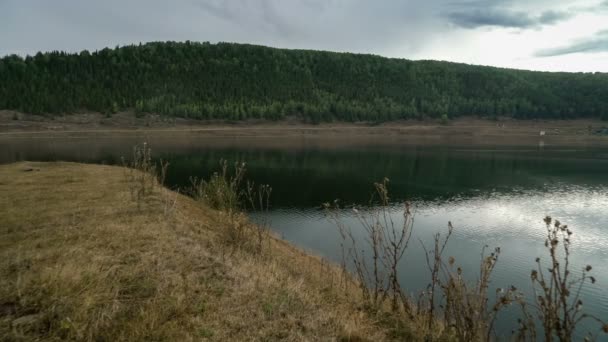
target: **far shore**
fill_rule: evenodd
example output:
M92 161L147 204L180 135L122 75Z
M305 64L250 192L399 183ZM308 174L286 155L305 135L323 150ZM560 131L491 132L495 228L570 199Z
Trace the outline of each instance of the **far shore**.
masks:
M315 125L294 120L287 120L275 122L261 121L251 121L231 123L202 121L177 118L167 118L156 115L146 115L138 119L133 113L120 113L107 117L99 113L80 114L57 117L53 119L10 111L0 111L0 139L35 138L74 138L92 136L117 137L141 134L181 138L214 139L226 138L230 139L264 141L280 141L284 143L292 143L303 139L321 142L332 142L358 145L373 143L489 145L589 146L608 146L607 122L589 119L565 120L517 120L506 118L491 120L471 117L455 119L443 124L437 120L414 120L391 122L378 124L362 123L324 123Z

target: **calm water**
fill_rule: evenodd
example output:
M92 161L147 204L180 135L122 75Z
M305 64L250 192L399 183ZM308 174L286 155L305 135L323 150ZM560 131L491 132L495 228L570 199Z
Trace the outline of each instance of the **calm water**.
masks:
M608 149L532 147L504 148L476 148L452 146L417 146L392 144L350 147L347 143L338 145L325 142L301 140L289 143L254 139L246 141L227 138L210 140L188 137L135 136L130 138L90 137L76 137L69 139L26 139L0 140L0 163L21 160L61 160L116 164L122 156L129 156L131 145L146 140L153 146L154 155L170 161L167 183L174 188L182 188L188 185L190 176L207 176L217 168L219 160L246 161L248 165L248 178L273 186L271 220L273 229L286 239L303 248L335 261L340 261L339 236L335 227L327 219L320 204L338 199L344 204L352 204L365 211L375 181L389 177L391 197L395 204L392 212L396 221L402 218L401 203L406 199L412 202L415 215L414 236L400 269L403 282L412 294L425 289L429 279L421 243L431 246L433 233L447 231L447 222L451 221L455 228L446 256L454 256L471 281L475 279L483 246L501 247L502 252L492 280L494 287L516 286L526 292L530 292L530 272L537 256L548 258L543 246L545 230L542 218L549 215L569 225L575 232L573 240L573 270L577 273L584 265L591 264L597 283L582 290L585 311L608 320ZM515 314L506 311L499 323L500 332L506 333L515 326ZM344 212L345 222L351 223L356 232L359 228L349 209Z

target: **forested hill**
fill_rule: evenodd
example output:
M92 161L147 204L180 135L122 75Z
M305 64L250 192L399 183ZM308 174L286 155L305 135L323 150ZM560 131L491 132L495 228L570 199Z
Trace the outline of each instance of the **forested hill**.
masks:
M49 115L87 111L98 111L110 114L117 111L131 109L139 113L147 112L191 118L237 120L252 118L280 119L287 116L295 116L314 122L335 120L376 122L407 118L477 115L490 117L509 116L520 118L549 118L608 117L608 74L556 73L523 71L434 61L413 61L358 54L278 49L252 45L166 42L71 54L60 52L42 53L24 58L13 55L0 59L0 108Z

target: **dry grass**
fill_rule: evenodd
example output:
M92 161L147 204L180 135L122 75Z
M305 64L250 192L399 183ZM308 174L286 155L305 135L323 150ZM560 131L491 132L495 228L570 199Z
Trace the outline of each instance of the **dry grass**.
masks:
M381 319L370 317L355 305L360 299L357 289L344 280L338 269L275 238L270 239L268 252L260 255L241 250L231 253L222 253L225 247L218 237L225 224L220 213L200 205L189 198L158 187L140 203L133 200L122 168L118 167L64 163L19 163L0 166L0 312L0 340L87 340L106 341L129 340L219 340L385 340L391 337L387 322L380 324Z

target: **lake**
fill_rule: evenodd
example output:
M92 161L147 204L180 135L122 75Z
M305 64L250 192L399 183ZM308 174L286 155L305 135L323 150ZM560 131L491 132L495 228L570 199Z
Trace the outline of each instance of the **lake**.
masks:
M501 255L492 278L491 295L495 288L514 285L528 294L531 288L530 275L536 256L547 261L548 255L543 244L546 231L543 218L548 215L568 225L574 232L572 243L572 269L576 275L585 265L591 264L597 283L583 288L582 298L586 312L608 320L608 149L588 147L573 148L544 146L488 147L401 144L397 143L363 144L306 139L282 140L224 137L209 139L198 136L139 134L129 136L77 135L69 137L7 138L0 139L0 163L22 160L50 161L57 160L117 164L122 156L129 158L132 145L146 141L152 146L154 156L170 161L166 184L175 189L187 187L191 176L206 177L216 170L221 159L247 162L247 179L272 185L270 220L273 230L285 239L306 250L336 262L341 260L340 238L335 225L327 219L322 203L339 199L344 206L354 206L365 213L375 182L390 178L391 214L398 223L402 215L403 200L411 201L415 220L413 237L400 268L401 280L411 294L425 290L430 278L421 244L431 247L433 234L447 231L448 220L454 225L454 233L444 255L454 257L471 281L475 279L483 246L501 247ZM514 327L516 313L506 311L499 322L499 331L504 334ZM360 232L351 208L342 212L344 221ZM585 328L597 327L586 323Z

